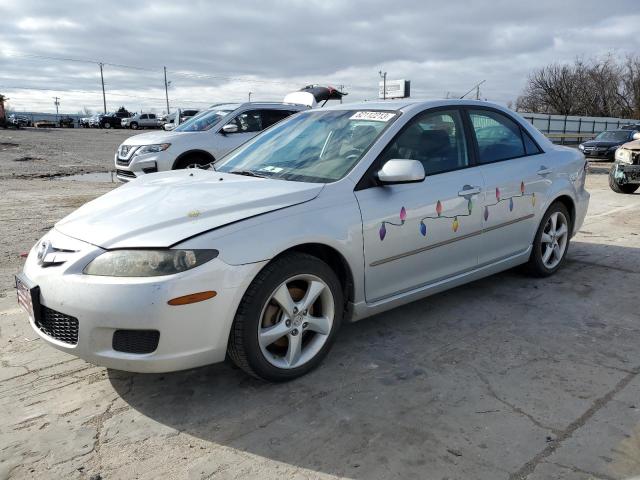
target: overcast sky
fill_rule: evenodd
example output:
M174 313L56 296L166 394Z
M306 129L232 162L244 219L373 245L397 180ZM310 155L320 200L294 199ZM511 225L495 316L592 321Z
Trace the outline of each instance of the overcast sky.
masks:
M377 97L378 70L388 71L388 79L411 79L413 98L443 98L449 93L460 95L483 79L481 97L505 103L519 96L530 70L554 62L570 62L578 56L585 58L611 53L621 56L640 53L640 0L553 0L403 1L399 0L343 1L171 1L151 0L86 2L62 0L0 0L0 92L10 97L10 105L17 110L55 111L52 96L61 97L61 112L76 113L83 108L102 111L102 100L99 69L96 63L44 59L39 57L55 57L106 62L104 69L108 111L125 104L130 110L165 110L163 66L168 68L170 106L199 107L216 102L245 100L251 90L253 100L281 100L285 94L310 83L344 85L350 101ZM139 70L109 64L139 67Z

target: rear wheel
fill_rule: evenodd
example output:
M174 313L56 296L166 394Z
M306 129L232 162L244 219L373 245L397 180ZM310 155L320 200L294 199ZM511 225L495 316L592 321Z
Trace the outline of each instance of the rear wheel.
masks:
M526 267L527 271L534 276L545 277L554 274L564 262L570 241L571 223L570 216L565 206L560 202L555 202L549 208L543 217L533 242L533 249Z
M340 283L336 275L328 265L316 257L301 253L291 253L278 258L260 272L249 287L240 304L231 330L228 349L229 356L235 364L249 374L270 381L288 381L305 374L317 366L328 352L340 326L344 305L343 295Z
M625 184L621 183L615 178L616 164L611 169L609 173L609 185L612 190L617 193L626 194L633 194L640 186L639 184Z
M110 122L105 122L104 124L104 128L109 129L113 127L111 125Z
M130 128L136 130L140 127L139 126L138 123L134 122L133 121L130 125Z

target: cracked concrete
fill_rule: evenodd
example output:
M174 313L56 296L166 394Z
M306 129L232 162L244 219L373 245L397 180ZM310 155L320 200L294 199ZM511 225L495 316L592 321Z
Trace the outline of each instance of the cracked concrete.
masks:
M605 175L589 175L592 204L583 231L574 239L566 266L552 279L532 279L512 270L351 325L345 325L331 354L319 369L302 379L285 385L270 385L249 378L226 363L173 374L143 375L104 370L47 347L29 328L24 314L16 307L13 292L5 288L0 304L0 478L87 479L99 473L104 480L125 478L230 479L244 478L351 479L626 479L640 475L640 303L637 292L640 281L640 195L616 195L607 188ZM113 187L79 183L58 193L47 180L10 180L16 193L23 181L28 191L47 188L47 199L55 201L65 195L68 207L56 206L59 216L73 207L75 195L82 198ZM21 242L30 242L41 225L52 220L48 212L44 221L28 224L32 230L21 233ZM19 267L15 262L2 267L7 274ZM19 217L34 205L26 202Z

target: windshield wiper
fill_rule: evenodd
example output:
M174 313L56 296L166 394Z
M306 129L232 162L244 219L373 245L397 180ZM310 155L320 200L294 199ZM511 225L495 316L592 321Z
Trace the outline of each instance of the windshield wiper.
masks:
M228 173L253 177L260 178L267 178L266 176L262 175L260 175L252 171L248 170L235 170L237 171L232 171L228 172Z

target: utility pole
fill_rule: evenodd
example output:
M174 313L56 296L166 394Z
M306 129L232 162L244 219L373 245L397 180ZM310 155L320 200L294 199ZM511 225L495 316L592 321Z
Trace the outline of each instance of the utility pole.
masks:
M250 90L248 93L248 102L251 102L251 97L252 93Z
M386 82L387 72L382 72L380 69L379 74L382 79L383 77L383 100L386 100Z
M167 114L168 116L170 112L169 109L168 88L167 75L167 70L165 65L164 67L164 78L165 90L166 102Z
M344 86L342 83L340 86L340 92L343 92L344 90ZM342 104L342 96L340 96L340 104Z
M104 83L103 70L103 63L101 62L99 63L101 78L102 88L103 98L103 102L104 114L108 113L107 112L106 105L106 100Z
M58 108L60 104L59 99L60 101L60 97L56 97L58 96L52 98L54 98L54 104L56 108L56 121L58 121L58 119L59 113Z

